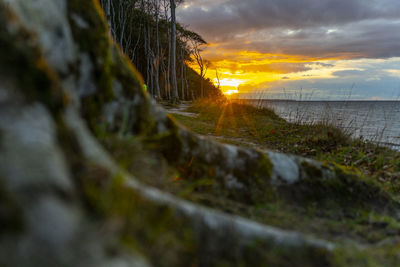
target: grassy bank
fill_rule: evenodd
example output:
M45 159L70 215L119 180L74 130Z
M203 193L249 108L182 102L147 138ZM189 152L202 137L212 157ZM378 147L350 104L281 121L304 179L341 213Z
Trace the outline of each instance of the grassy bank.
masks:
M196 119L180 115L173 115L178 121L196 133L215 137L222 142L245 146L250 146L260 149L268 149L307 157L326 162L332 162L373 178L384 186L385 190L393 193L400 194L400 152L396 151L357 139L351 139L350 133L346 133L342 130L331 125L322 123L309 125L305 125L287 122L278 116L271 110L263 108L261 109L242 104L205 100L194 102L194 104L186 111L198 114Z
M195 102L186 112L198 114L197 118L176 114L172 115L182 124L196 133L214 138L221 142L261 149L268 149L308 157L331 164L336 164L345 170L354 173L378 183L396 199L399 199L400 191L400 152L352 138L341 130L330 125L324 124L302 125L287 122L270 110L235 103L204 100ZM337 255L329 262L333 266L395 266L400 260L397 250L399 244L396 240L400 233L400 224L398 218L389 214L331 204L327 204L322 208L315 203L293 203L277 198L258 205L249 205L232 201L219 192L212 191L212 182L205 179L201 181L188 181L183 179L168 186L165 189L190 200L228 213L235 214L266 224L289 230L294 230L336 242L344 248L336 251ZM368 247L362 251L351 249L354 244Z

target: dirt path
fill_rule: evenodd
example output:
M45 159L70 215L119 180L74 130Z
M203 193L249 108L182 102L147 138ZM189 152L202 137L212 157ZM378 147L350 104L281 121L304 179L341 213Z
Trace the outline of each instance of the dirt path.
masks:
M182 103L177 106L179 107L168 108L170 107L164 107L167 111L167 113L172 114L177 114L189 117L195 118L199 116L199 115L195 113L188 112L184 111L191 107L191 103L189 102L185 103Z
M247 141L245 138L241 138L237 137L238 138L221 135L215 135L211 133L210 134L202 135L211 138L220 142L226 143L226 141L227 141L234 144L241 145L248 147L256 148L260 149L260 145L257 144L252 142ZM200 115L197 113L195 113L184 111L191 107L191 102L183 102L176 107L172 107L164 106L164 107L167 111L167 113L172 114L176 114L184 116L194 118L196 118Z

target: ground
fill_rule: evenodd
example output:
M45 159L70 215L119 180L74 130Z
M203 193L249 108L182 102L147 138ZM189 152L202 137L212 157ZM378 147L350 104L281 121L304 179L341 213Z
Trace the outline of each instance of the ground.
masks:
M222 142L261 149L266 149L303 156L322 161L334 162L338 164L360 172L364 175L373 177L384 186L386 190L396 193L400 193L400 153L396 151L357 139L352 139L350 135L335 127L325 124L303 125L287 122L276 115L273 111L266 109L259 109L234 103L221 103L205 100L207 101L198 101L189 107L185 104L178 114L173 110L168 111L182 124L196 133L214 138ZM197 115L196 119L192 118Z
M400 153L393 150L360 140L353 139L342 131L329 125L320 124L312 125L301 125L289 123L278 117L273 111L266 109L259 109L234 103L205 100L181 107L166 107L171 115L183 125L198 134L212 138L224 143L273 150L307 157L322 161L328 164L334 164L347 171L356 173L363 177L371 177L389 194L395 199L399 199L399 189ZM361 208L350 208L333 203L326 203L322 206L312 201L306 202L289 201L278 198L272 198L266 203L250 204L233 201L220 192L213 190L211 179L197 180L193 181L171 177L169 181L158 181L153 184L189 200L233 214L239 215L262 223L290 230L294 230L341 244L374 248L374 257L389 260L385 264L392 264L400 259L395 248L399 246L400 223L396 215L390 214L379 208L373 211ZM370 262L366 259L367 264L383 264L380 260ZM391 247L384 247L390 243Z

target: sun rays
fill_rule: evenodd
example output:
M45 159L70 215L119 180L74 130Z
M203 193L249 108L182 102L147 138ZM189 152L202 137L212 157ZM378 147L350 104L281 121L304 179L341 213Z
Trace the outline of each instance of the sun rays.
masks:
M247 114L246 109L241 106L236 105L234 101L229 100L224 104L216 126L215 134L218 135L222 134L223 131L227 129L231 130L233 135L238 137L244 134L249 134L256 138L260 137L260 133L257 130L257 128L253 121L253 119ZM238 125L238 121L244 122L244 125ZM245 131L246 133L240 131ZM245 128L245 130L242 129Z

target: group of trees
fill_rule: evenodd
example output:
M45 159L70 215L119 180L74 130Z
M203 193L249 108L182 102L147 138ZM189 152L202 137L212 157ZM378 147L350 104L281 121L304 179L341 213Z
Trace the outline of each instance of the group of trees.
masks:
M203 59L200 53L206 42L200 35L188 29L176 22L175 10L177 5L181 4L183 0L100 0L109 24L112 36L124 52L135 65L143 77L148 89L149 93L157 99L167 99L175 102L181 100L191 100L202 97L219 97L221 93L211 80L205 78L209 66L209 62ZM195 72L189 65L194 62L198 64L200 73Z

